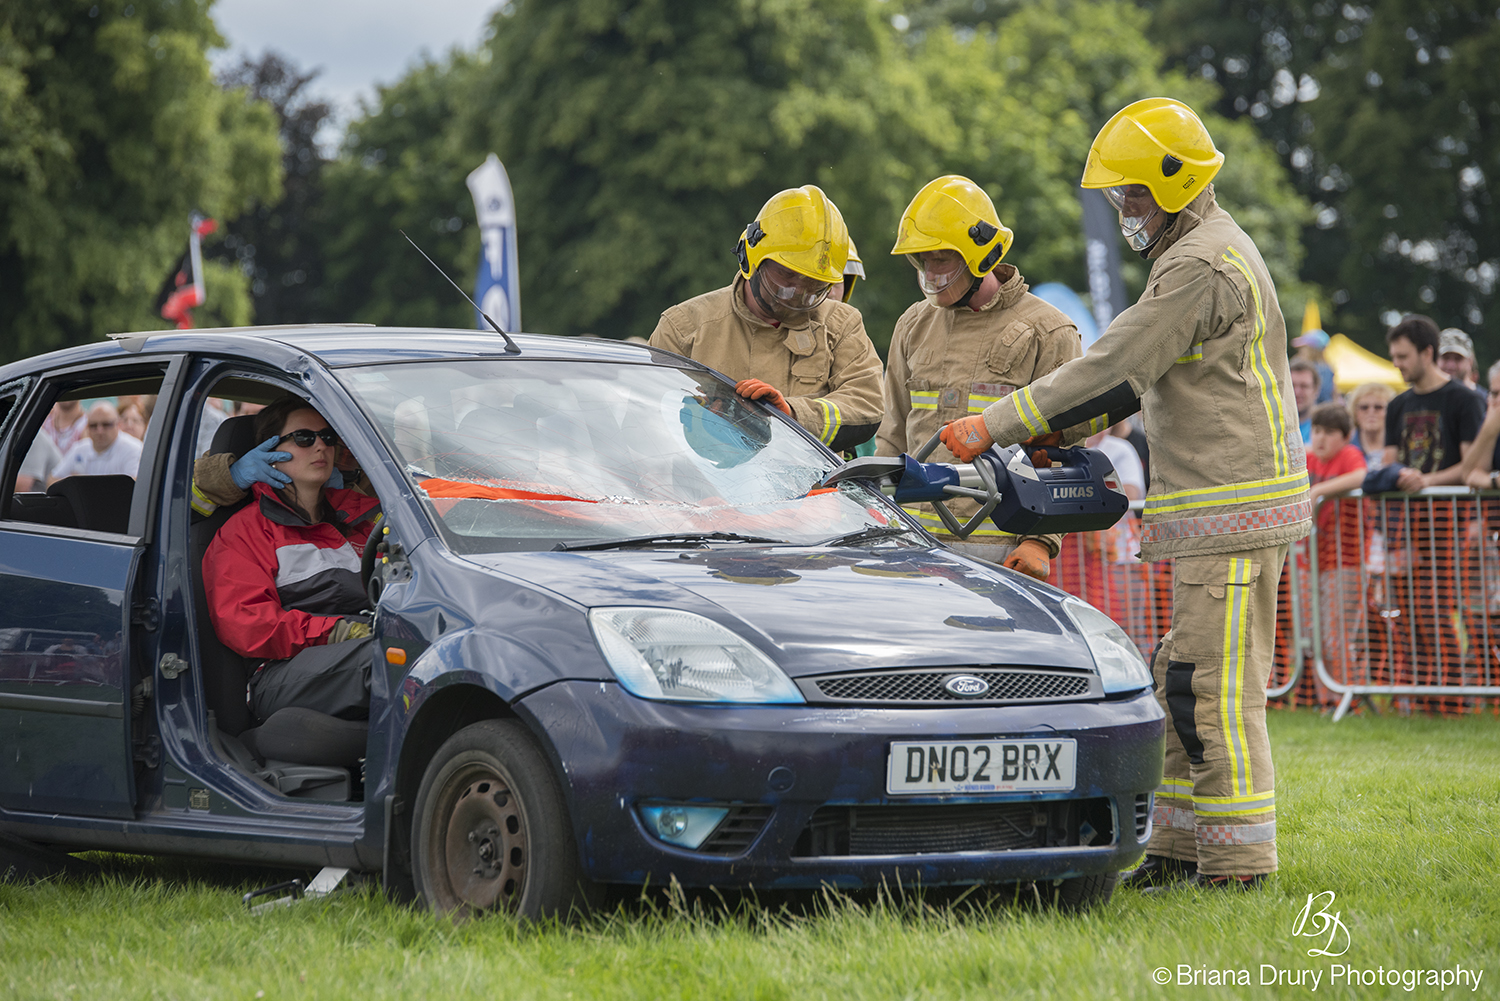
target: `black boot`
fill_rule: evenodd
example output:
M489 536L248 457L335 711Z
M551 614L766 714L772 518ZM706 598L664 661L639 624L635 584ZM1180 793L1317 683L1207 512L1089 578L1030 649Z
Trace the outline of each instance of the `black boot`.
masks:
M1181 860L1165 856L1147 854L1139 866L1121 877L1118 885L1123 888L1142 889L1149 887L1164 887L1179 883L1197 875L1197 867L1195 862Z
M1260 889L1268 877L1266 873L1243 876L1229 875L1209 875L1201 873L1196 873L1186 881L1185 886L1198 889L1213 890L1248 891Z

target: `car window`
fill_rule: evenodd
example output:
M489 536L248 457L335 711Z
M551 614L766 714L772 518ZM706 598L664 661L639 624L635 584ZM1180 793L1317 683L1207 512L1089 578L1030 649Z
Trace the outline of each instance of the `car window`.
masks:
M817 484L838 462L765 407L741 400L729 385L701 372L662 366L509 360L456 364L441 362L344 369L337 373L385 435L415 491L456 549L470 551L547 547L556 542L666 534L733 533L806 544L890 522L893 512L883 499L857 483L821 490Z
M143 444L150 427L159 419L154 409L164 371L155 368L128 373L112 372L93 377L75 376L46 385L38 396L46 410L16 420L17 433L9 438L11 480L5 485L9 501L2 520L122 534L127 530L137 476L151 472Z

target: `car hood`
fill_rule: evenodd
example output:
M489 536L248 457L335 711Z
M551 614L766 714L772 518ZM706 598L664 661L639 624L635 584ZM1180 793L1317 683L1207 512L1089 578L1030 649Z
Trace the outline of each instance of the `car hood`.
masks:
M758 547L741 545L704 549L631 549L579 552L492 554L468 558L590 607L630 605L668 606L704 614L767 646L779 664L793 676L867 668L911 666L1029 665L1093 669L1093 660L1081 636L1060 607L1063 593L939 548L885 547L874 549Z

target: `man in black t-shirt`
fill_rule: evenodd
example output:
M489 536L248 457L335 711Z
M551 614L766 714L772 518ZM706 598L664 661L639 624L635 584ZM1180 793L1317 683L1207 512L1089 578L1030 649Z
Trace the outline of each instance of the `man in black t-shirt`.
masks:
M1404 626L1393 631L1392 682L1437 686L1465 683L1463 607L1459 599L1466 537L1475 514L1473 500L1455 498L1451 503L1411 504L1404 499L1382 501L1381 525L1386 537L1388 567L1404 565L1406 572L1391 574L1387 582L1391 604L1405 615ZM1484 417L1478 396L1461 381L1452 378L1437 365L1440 330L1428 316L1409 315L1387 332L1389 356L1411 388L1391 401L1387 409L1385 461L1403 463L1396 488L1411 494L1429 486L1461 484L1474 469L1489 469L1489 454L1470 454ZM1445 708L1440 700L1417 699L1418 707Z
M1485 414L1476 394L1460 381L1454 380L1436 364L1440 330L1430 318L1411 314L1389 330L1387 340L1391 359L1411 388L1395 397L1387 407L1385 461L1405 465L1396 484L1401 491L1416 492L1428 486L1462 484L1465 470L1460 465L1477 435Z

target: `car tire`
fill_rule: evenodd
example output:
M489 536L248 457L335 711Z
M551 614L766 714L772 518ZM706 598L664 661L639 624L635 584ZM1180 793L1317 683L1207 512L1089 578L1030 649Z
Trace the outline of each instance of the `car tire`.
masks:
M417 896L434 912L462 919L489 911L508 912L528 921L587 912L593 894L583 876L562 793L546 758L523 724L510 720L488 720L472 724L450 737L439 749L425 771L414 809L412 836L412 868Z
M1065 879L1052 888L1051 903L1057 910L1068 913L1080 913L1107 903L1111 897L1118 878L1118 872L1110 872Z

